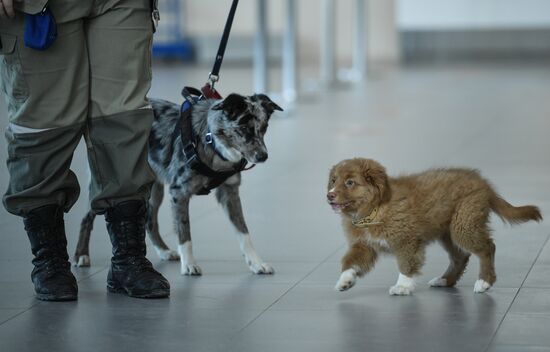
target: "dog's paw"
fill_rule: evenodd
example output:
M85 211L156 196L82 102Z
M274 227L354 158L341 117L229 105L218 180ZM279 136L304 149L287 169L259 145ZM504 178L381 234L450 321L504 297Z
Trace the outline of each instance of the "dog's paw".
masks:
M432 287L446 287L448 286L447 281L448 280L442 277L436 277L434 278L427 283Z
M75 258L75 263L74 265L78 267L90 267L91 265L91 261L89 255L82 255Z
M481 279L479 279L475 282L474 289L474 293L483 293L490 289L491 288L491 284Z
M179 260L180 256L176 251L168 249L163 249L155 247L154 248L155 250L160 259L164 261L172 261Z
M401 296L410 295L412 294L414 290L414 286L395 285L391 287L390 286L389 293L391 295L397 295Z
M353 269L349 269L341 273L340 277L335 287L336 290L340 291L344 291L348 290L354 286L356 282L356 274L354 270Z
M269 265L269 264L265 263L261 263L247 262L248 265L250 269L254 274L264 275L270 275L275 273L274 268Z
M200 267L196 264L192 263L194 264L182 264L181 270L181 274L183 275L194 276L198 276L202 275L202 271Z

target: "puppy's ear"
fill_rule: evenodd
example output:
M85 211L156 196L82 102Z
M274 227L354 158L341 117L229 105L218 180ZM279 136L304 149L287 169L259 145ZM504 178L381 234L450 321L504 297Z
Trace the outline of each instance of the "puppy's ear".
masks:
M267 96L264 94L256 94L254 97L260 101L263 108L270 114L274 112L275 110L282 111L283 111L283 109L275 103Z
M333 188L334 186L332 181L335 177L336 170L337 166L335 164L331 169L329 173L329 176L327 185L327 189L329 190Z
M381 165L373 160L365 159L362 164L362 173L367 183L371 184L378 189L381 202L389 198L389 188L388 177L385 168Z
M213 110L222 110L226 112L229 118L233 119L246 111L247 105L244 97L238 94L232 93L225 98L221 102L217 103L210 108Z

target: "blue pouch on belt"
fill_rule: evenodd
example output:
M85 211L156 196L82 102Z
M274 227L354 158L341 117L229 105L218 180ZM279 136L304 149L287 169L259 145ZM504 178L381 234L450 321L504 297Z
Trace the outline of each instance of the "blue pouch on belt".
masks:
M43 11L37 14L32 15L30 14L25 14L24 42L27 47L38 50L45 50L52 45L57 37L57 28L55 20L49 8L45 7Z

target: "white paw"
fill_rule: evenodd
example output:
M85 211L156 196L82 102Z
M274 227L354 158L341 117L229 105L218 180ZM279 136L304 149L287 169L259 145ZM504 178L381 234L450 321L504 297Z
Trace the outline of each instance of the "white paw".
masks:
M91 261L89 255L83 255L79 256L77 261L75 264L75 266L80 267L90 267L91 263Z
M474 292L477 293L483 293L487 291L491 286L492 285L482 279L478 279L475 283L474 288Z
M181 274L184 275L194 276L198 276L202 275L202 272L201 267L194 263L189 263L191 264L182 264L181 270Z
M341 291L345 291L351 288L355 285L356 281L356 273L354 269L348 269L343 272L342 272L338 281L335 287L336 290Z
M414 290L415 286L414 279L401 273L400 273L397 281L395 285L391 287L390 286L389 293L391 295L411 295Z
M162 249L155 247L154 248L161 260L166 261L172 261L179 260L180 256L176 251L168 249Z
M440 277L436 277L429 281L429 285L432 287L447 287L447 280L444 278Z
M258 262L247 261L247 263L251 271L255 274L274 274L274 268L270 266L270 265L266 263Z
M391 295L398 295L402 296L407 295L411 295L414 290L414 286L395 285L391 287L390 286L389 293Z

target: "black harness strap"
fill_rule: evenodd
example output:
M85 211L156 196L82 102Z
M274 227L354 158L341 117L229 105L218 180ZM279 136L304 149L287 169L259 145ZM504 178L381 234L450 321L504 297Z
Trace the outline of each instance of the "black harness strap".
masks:
M231 169L218 171L214 170L200 160L199 154L196 149L199 139L193 136L193 127L191 119L192 113L192 109L196 102L204 98L209 99L221 99L221 97L214 88L214 84L218 81L221 66L236 10L238 4L238 0L233 0L215 60L213 68L209 75L209 79L210 83L203 87L202 92L194 88L188 87L183 87L182 94L185 100L181 108L181 116L172 135L174 141L178 133L181 137L181 142L183 145L183 152L186 159L186 165L193 170L210 179L207 185L197 192L198 195L204 195L209 194L211 190L217 187L234 175L244 170L248 170L254 166L246 168L247 162L244 158L240 160L238 164ZM224 157L220 154L212 143L215 152L223 158Z
M181 111L181 115L174 131L173 136L180 135L183 146L183 152L186 159L186 165L193 170L210 179L208 185L202 188L197 194L200 195L205 195L209 194L211 190L216 188L227 180L227 179L240 172L246 169L247 162L243 157L237 165L230 169L217 171L212 169L201 160L196 149L199 140L193 134L193 128L191 119L192 113L192 109L201 96L201 92L196 89L190 87L186 87L182 90L182 94L189 105L189 106Z

